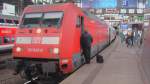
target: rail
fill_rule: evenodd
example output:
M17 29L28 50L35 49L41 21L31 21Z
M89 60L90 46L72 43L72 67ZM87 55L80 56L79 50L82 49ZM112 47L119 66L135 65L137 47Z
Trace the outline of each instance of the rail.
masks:
M23 84L23 81L19 81L21 80L17 77L11 77L4 79L0 80L0 84Z
M30 80L24 83L25 84L33 84L31 83L35 81L38 80L38 77L34 77L36 78L33 78Z

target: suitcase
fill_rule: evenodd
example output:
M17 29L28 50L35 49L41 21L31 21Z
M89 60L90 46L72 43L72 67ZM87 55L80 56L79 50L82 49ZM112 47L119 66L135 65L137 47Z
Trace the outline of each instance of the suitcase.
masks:
M103 56L99 55L96 55L96 59L97 63L104 63L104 61Z

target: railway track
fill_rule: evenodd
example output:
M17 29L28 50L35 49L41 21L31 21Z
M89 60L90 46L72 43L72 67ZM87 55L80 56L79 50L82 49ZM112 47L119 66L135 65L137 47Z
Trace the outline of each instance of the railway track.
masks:
M8 59L12 59L12 57L11 53L3 53L5 54L0 54L0 61L7 60Z
M2 56L6 54L11 54L12 52L12 50L3 50L5 51L0 51L0 56Z
M9 68L13 68L13 62L14 64L11 53L0 53L0 71L2 69Z
M7 53L3 52L1 53L0 54L0 84L22 84L26 81L22 80L19 76L14 76L13 73L14 66L14 62L12 58L11 52L5 52Z
M0 53L0 58L3 56L10 55L12 53Z
M12 58L12 57L11 53L0 53L0 75L1 73L0 78L0 84L32 84L34 83L26 80L23 80L20 76L20 75L17 76L13 75L13 70L14 72L13 68L14 69L15 62ZM44 84L50 84L48 83L53 84L59 84L55 82L57 81L52 81L56 79L50 78L49 81L45 81ZM43 84L43 81L39 81L38 79L38 84Z
M0 80L0 84L23 84L25 82L23 80L21 81L22 80L17 77L10 77L2 80Z
M0 84L23 84L27 81L23 79L19 76L21 75L12 75L12 70L8 70L10 71L9 74L3 75L0 77Z

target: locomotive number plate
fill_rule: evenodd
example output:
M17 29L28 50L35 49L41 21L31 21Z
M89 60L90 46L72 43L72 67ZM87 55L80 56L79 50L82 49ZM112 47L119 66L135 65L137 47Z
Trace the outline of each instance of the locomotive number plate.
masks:
M28 51L31 52L43 52L43 49L39 48L28 48Z

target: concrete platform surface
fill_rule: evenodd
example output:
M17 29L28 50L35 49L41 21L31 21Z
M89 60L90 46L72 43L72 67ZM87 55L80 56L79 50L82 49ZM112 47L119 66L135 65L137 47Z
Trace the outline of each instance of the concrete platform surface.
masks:
M104 62L105 63L101 64L96 63L95 57L94 59L93 59L91 64L86 64L82 67L72 74L70 76L60 83L60 84L150 84L150 83L147 83L146 77L144 76L143 71L140 64L140 50L138 47L128 48L127 48L125 44L121 44L119 40L120 39L116 39L116 41L109 47L102 52L100 54L104 56Z

